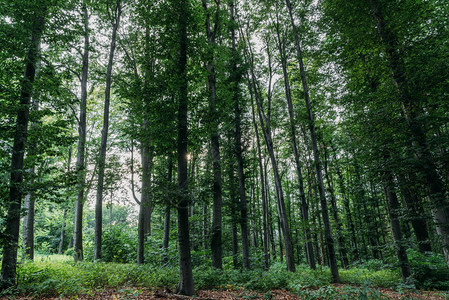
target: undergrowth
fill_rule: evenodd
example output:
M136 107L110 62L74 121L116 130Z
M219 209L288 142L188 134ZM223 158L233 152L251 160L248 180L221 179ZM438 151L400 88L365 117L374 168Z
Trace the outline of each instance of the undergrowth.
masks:
M313 271L306 265L298 265L295 273L287 272L284 264L274 263L267 272L259 268L248 271L234 270L231 265L225 264L224 270L218 270L210 267L200 266L193 269L196 289L251 290L269 293L273 289L285 289L297 294L306 299L324 298L329 299L382 299L382 295L377 291L375 287L399 288L401 280L399 272L393 269L378 267L369 269L363 265L346 270L340 269L341 282L357 286L355 287L345 287L339 290L330 285L331 278L329 269L323 267ZM84 262L74 263L70 256L54 255L50 256L37 256L34 262L22 261L18 266L18 288L16 293L37 297L42 296L68 296L82 294L92 294L98 290L112 288L117 289L131 287L151 289L169 289L174 291L178 282L179 270L177 265L165 267L153 264L138 265L132 264L95 262ZM429 264L420 264L421 268L413 269L422 271L421 276L430 275L429 270L432 261L429 257ZM423 278L419 283L426 282Z

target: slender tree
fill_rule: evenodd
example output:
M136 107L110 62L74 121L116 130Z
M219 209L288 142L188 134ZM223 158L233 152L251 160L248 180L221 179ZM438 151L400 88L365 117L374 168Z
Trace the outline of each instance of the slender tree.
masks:
M241 119L242 111L240 102L241 98L239 95L238 83L241 75L239 75L236 66L237 61L233 61L232 64L233 88L232 95L234 110L234 150L237 161L237 168L239 187L239 195L240 221L242 245L242 254L243 268L248 269L250 268L249 252L248 223L247 200L245 183L244 162L242 146L242 140ZM231 30L231 50L233 60L237 59L236 38L235 6L235 2L230 0Z
M28 48L25 59L25 70L21 87L19 99L20 106L17 111L16 125L14 136L14 142L12 150L11 165L10 183L8 203L5 232L4 233L7 238L3 248L3 253L0 280L0 290L16 285L16 275L17 253L20 223L20 211L22 202L23 190L23 178L24 156L27 139L30 103L33 91L37 63L39 59L39 47L44 30L48 7L45 3L40 3L33 9L31 18L32 23Z
M194 292L194 288L190 248L189 215L188 178L188 169L187 165L188 161L187 142L188 144L188 121L187 117L188 109L188 89L187 66L187 57L188 37L187 32L190 9L188 0L180 0L176 2L178 11L179 56L178 61L178 76L177 80L178 88L178 128L177 149L178 171L178 203L177 207L178 213L178 231L179 251L180 273L180 282L177 290L181 294L191 296Z
M112 15L108 8L108 13L112 27L111 43L110 43L108 63L106 77L106 82L104 103L103 122L103 126L101 138L100 150L98 158L98 179L95 210L95 236L94 259L99 260L101 259L102 241L102 211L104 187L105 166L106 158L107 144L109 125L110 103L112 79L112 71L116 46L117 35L122 11L122 5L121 0L116 0Z
M216 40L220 19L220 0L215 1L216 4L213 25L207 1L202 0L202 4L206 17L205 25L206 31L206 36L208 43L207 58L207 62L209 101L209 111L210 135L213 176L213 184L212 188L213 196L213 213L211 237L212 266L219 269L222 269L222 182L219 139L220 139L218 131L219 120L216 107L217 103L215 60L214 55L216 44Z
M74 260L75 262L83 260L83 236L82 232L83 210L85 199L86 166L85 165L85 153L87 133L87 91L88 77L89 61L90 43L89 14L86 2L84 0L82 5L83 25L83 34L84 42L82 58L81 94L80 101L78 132L79 138L77 148L76 170L77 174L77 195L75 203L74 224L73 244L74 250Z
M294 19L292 6L290 0L286 0L286 3L290 18L294 36L298 63L299 67L305 102L307 110L307 115L309 124L309 128L312 145L313 154L315 162L316 173L318 184L319 197L321 206L321 211L323 219L326 244L328 251L330 268L333 282L339 282L339 278L338 269L335 252L334 243L331 230L327 203L322 172L322 166L317 141L316 129L314 113L311 105L309 92L301 45L299 35Z

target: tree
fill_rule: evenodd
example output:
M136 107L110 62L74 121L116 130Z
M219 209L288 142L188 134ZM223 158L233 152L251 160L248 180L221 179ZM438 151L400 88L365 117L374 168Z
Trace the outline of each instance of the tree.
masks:
M216 1L215 13L213 26L211 23L211 18L207 2L206 0L202 0L202 4L206 17L205 28L206 26L206 36L208 44L208 50L206 51L207 59L208 84L209 96L209 112L211 152L213 167L213 219L211 235L212 266L219 269L222 268L222 190L221 165L220 159L219 136L218 130L219 120L216 105L217 100L215 70L214 53L216 45L216 39L218 32L220 13L220 0Z
M329 265L331 269L332 279L333 282L339 282L338 268L335 254L334 245L328 213L327 203L321 167L321 161L317 142L316 129L314 113L312 109L307 81L299 35L295 24L292 7L290 0L286 0L286 4L289 14L295 40L296 51L299 67L305 102L307 110L307 115L309 123L309 128L315 164L321 208L325 232L326 245L328 249L329 261Z
M82 59L81 92L78 126L78 130L79 138L77 148L76 168L77 176L77 197L75 202L74 225L74 232L73 237L74 243L74 260L75 262L83 260L83 245L82 232L83 210L85 199L85 185L86 177L85 154L87 131L87 89L88 79L89 61L90 43L89 14L86 2L84 1L82 5L83 27L83 35L84 41Z
M27 139L28 124L30 107L30 103L33 91L33 84L35 79L36 67L39 57L39 47L44 29L47 16L48 7L44 4L38 3L35 7L31 7L31 18L30 39L26 56L24 61L25 69L19 98L20 106L17 111L16 126L14 138L14 142L11 159L11 172L8 205L8 211L5 234L8 238L8 242L3 247L3 255L0 282L1 284L0 289L4 289L16 285L16 274L17 250L19 237L20 217L20 213L23 191L23 174L24 156Z
M99 162L97 191L96 200L96 216L95 218L96 222L95 233L95 260L101 260L101 247L102 225L102 209L103 197L104 181L105 167L107 144L109 124L109 114L110 98L112 79L112 72L117 36L117 32L119 27L122 10L122 5L121 0L116 0L112 13L109 10L109 5L107 14L110 16L110 21L112 25L112 31L107 70L106 77L106 83L104 103L103 126L101 140L100 151L98 157Z
M188 110L188 87L187 70L188 24L190 9L189 1L185 0L180 0L175 2L177 4L177 10L179 42L178 73L177 83L178 85L178 127L177 150L178 174L178 202L177 206L178 214L178 230L179 252L180 274L180 282L178 288L178 293L191 296L194 292L192 268L190 249L190 242L188 206L189 204L187 174L188 175L187 163L188 124L187 116Z

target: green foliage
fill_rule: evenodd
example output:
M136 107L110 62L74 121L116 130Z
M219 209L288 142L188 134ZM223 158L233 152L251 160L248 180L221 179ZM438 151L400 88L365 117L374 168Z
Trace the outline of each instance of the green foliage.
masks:
M436 289L441 290L449 290L449 271L444 259L441 254L429 253L423 254L412 249L408 249L408 255L412 271L412 275L415 281L416 288L430 290Z
M401 280L398 270L394 270L384 269L375 271L367 269L355 268L347 270L340 270L340 276L342 283L349 283L361 285L364 284L370 286L374 286L392 288L396 286Z
M302 299L357 299L361 300L370 299L388 299L388 297L384 296L379 290L371 288L366 285L362 285L364 286L358 287L346 286L340 289L332 286L321 287L321 288L314 290L301 290L297 291L298 296Z
M38 256L34 262L26 261L20 263L17 270L19 279L18 292L33 296L53 296L57 295L64 296L89 293L98 289L130 286L145 287L150 289L157 288L167 288L174 289L178 281L178 270L175 268L156 268L152 265L143 265L111 263L97 262L98 263L84 262L74 264L71 257L52 255L50 259L47 257Z
M284 289L297 294L303 299L386 299L376 287L398 287L401 279L398 271L386 269L372 270L364 268L354 268L347 270L340 270L341 282L357 286L330 286L330 273L328 269L312 270L305 265L300 265L295 273L287 272L284 265L275 262L269 271L258 269L248 271L236 270L229 268L219 270L204 265L194 269L195 284L197 289L219 289L233 291L253 290L265 293L269 300L269 291L277 289ZM90 262L73 263L72 257L64 255L58 255L44 256L38 255L34 262L28 261L22 261L18 268L18 293L35 297L52 296L69 296L81 294L91 294L100 289L110 288L117 289L125 289L131 287L154 289L166 289L175 290L179 279L179 273L178 266L162 267L158 264L147 264L143 265L99 262L94 263ZM447 288L447 281L443 281L448 272L441 265L445 263L440 256L426 256L412 251L410 255L415 277L420 269L424 273L420 276L431 276L428 281L420 277L416 277L416 281L420 288L437 288L435 281L439 284L438 288ZM432 264L436 264L437 268L431 268Z
M135 230L126 226L116 225L108 228L104 231L103 235L103 239L102 246L103 244L102 259L106 262L129 263L136 261L137 246L136 248L137 242L136 237Z

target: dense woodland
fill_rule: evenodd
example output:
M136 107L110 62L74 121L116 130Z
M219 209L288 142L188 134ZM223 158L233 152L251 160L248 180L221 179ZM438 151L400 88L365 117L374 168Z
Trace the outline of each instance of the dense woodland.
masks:
M342 282L341 271L369 264L397 272L406 287L449 289L449 2L444 0L239 0L98 0L5 0L0 4L0 200L1 290L12 289L30 278L18 275L18 268L38 254L63 254L72 256L76 266L90 260L99 265L114 262L176 269L178 294L193 295L200 277L197 267L220 273L222 269L280 271L325 269L332 283Z

